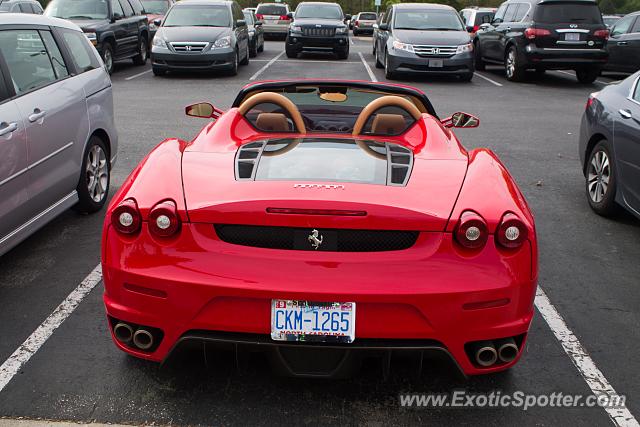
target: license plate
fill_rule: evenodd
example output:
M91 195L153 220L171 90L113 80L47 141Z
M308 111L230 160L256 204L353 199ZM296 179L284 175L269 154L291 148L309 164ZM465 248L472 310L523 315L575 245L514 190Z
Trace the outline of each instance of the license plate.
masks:
M565 36L565 41L579 41L580 39L580 34L578 33L566 33Z
M278 341L298 341L352 343L355 338L355 302L317 302L290 300L278 300L272 300L271 317L271 339Z
M439 59L431 59L428 64L430 68L442 68L443 66L443 60Z

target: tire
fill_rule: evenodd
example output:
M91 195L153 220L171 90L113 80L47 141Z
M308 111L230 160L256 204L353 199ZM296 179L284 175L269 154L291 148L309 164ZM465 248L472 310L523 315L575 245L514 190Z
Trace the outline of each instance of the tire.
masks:
M76 189L79 199L78 203L74 206L74 210L83 213L93 213L102 209L108 197L110 181L110 161L104 141L95 135L90 138L84 153L79 182Z
M592 84L596 80L600 73L600 68L588 68L586 69L577 69L576 74L577 80L582 84Z
M353 30L353 36L357 36L359 33L355 30Z
M385 52L385 65L384 63L385 77L386 79L391 80L395 79L395 73L391 70L390 70L388 62L388 54L389 53Z
M338 59L343 60L347 59L349 55L349 48L347 47L346 49L342 50L338 50L336 53Z
M292 58L294 59L298 57L298 53L292 48L290 47L288 42L286 40L285 43L285 50L287 58Z
M155 76L164 76L166 73L166 71L160 68L156 67L152 67L152 71Z
M258 42L257 38L254 43L250 46L249 53L250 57L254 58L255 57L257 56L258 52L258 47L257 49Z
M381 69L384 68L383 64L380 62L379 57L379 52L380 51L376 50L375 57L375 66L377 69Z
M234 76L238 74L239 60L239 53L236 49L236 53L234 62L229 70L229 75Z
M261 37L261 42L257 49L257 52L263 52L264 50L264 36Z
M372 44L372 53L375 57L376 53L376 48L375 37Z
M468 73L460 74L459 76L460 80L464 82L469 82L473 79L474 73L472 72Z
M508 80L516 82L523 81L525 78L525 69L519 62L517 50L515 46L510 46L507 50L504 61L505 67L505 74Z
M141 66L147 64L148 54L148 43L146 37L142 36L144 37L140 37L139 45L138 50L138 54L132 58L134 65Z
M590 206L598 215L608 217L613 215L617 212L618 206L615 201L617 187L615 163L608 140L602 140L596 144L589 155L585 168L585 186L587 198Z
M114 66L113 51L113 47L110 42L106 42L103 47L102 52L102 58L105 65L105 68L109 75L113 74Z
M486 64L482 59L481 50L480 52L479 42L474 45L474 57L475 69L479 71L484 71L486 68Z
M247 49L246 47L245 57L239 64L244 66L249 64L250 58L250 48L248 42L247 44Z

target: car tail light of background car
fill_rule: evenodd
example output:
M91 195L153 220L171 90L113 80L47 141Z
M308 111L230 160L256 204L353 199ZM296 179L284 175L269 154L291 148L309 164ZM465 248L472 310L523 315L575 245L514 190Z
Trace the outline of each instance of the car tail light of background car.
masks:
M601 38L606 40L609 38L610 32L608 29L599 29L601 30L596 30L594 33L594 37Z
M476 249L483 247L488 239L488 228L483 218L473 211L466 211L461 214L460 219L455 231L455 237L457 242L465 248Z
M527 39L535 39L539 37L543 37L552 35L550 31L545 29L532 28L529 28L525 29L524 34Z
M593 104L596 99L599 92L595 92L591 93L587 101L585 108L585 110L589 110L589 109Z
M152 234L162 237L170 237L179 231L181 223L180 219L177 213L175 201L165 200L154 206L150 212L149 217L149 229Z
M354 26L358 27L359 26L359 22L357 19L354 24Z
M136 203L134 199L126 199L120 203L120 205L115 208L111 216L111 222L117 231L121 233L130 235L138 232L141 225L141 216Z
M290 21L288 20L292 19L287 15L281 15L279 19L282 20Z
M501 246L510 249L514 249L520 247L528 237L528 230L526 226L515 214L508 212L503 217L495 233L496 242Z
M259 20L263 20L264 19L264 15L262 14L256 14L256 18Z

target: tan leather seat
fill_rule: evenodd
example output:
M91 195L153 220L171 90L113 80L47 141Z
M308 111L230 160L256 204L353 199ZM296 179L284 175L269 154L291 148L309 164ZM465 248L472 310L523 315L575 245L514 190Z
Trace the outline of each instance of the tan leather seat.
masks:
M267 131L280 132L289 132L290 130L289 124L285 115L281 113L260 113L256 120L256 127L261 130Z
M399 134L405 130L406 126L405 118L399 114L384 114L378 113L375 117L372 124L372 133L382 135L395 135Z

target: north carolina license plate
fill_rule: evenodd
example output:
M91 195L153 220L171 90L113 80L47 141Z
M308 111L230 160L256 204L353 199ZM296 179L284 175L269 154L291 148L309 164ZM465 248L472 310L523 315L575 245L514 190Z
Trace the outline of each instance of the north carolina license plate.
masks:
M578 33L566 33L565 36L565 41L580 41L580 34Z
M443 66L443 60L439 59L433 59L429 60L428 64L430 68L442 68Z
M317 302L290 300L272 300L271 317L271 339L279 341L301 341L351 343L355 338L355 302Z

